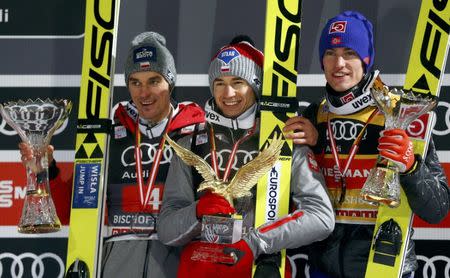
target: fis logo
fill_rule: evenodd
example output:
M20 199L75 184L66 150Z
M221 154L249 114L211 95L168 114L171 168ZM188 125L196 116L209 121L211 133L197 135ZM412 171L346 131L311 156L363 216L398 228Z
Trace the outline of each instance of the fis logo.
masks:
M270 95L276 97L285 96L289 96L289 92L296 90L298 62L299 41L300 37L300 29L299 24L301 21L301 1L298 1L298 5L296 11L293 13L286 8L284 1L278 1L279 9L283 18L277 17L275 24L275 35L274 52L275 56L272 65L273 71L271 75L267 80L271 80L270 88L264 88L273 93Z
M427 20L420 50L420 59L421 63L428 72L432 74L435 78L439 79L441 74L441 70L438 65L437 57L439 52L442 54L446 49L446 40L443 35L444 34L448 35L450 31L450 26L448 23L448 19L442 18L439 14L447 8L448 1L433 1L433 5L436 12L432 9L429 10L428 15L428 20ZM432 51L428 50L432 48ZM431 52L431 55L427 54ZM442 47L439 49L440 45Z
M0 9L0 23L7 23L9 20L9 10L7 9Z
M111 4L111 9L109 13L102 13L98 10L94 11L94 22L90 23L86 29L87 38L90 37L90 41L85 43L89 49L88 54L83 56L83 63L88 64L87 76L82 74L80 93L80 104L78 124L77 127L85 125L101 125L101 128L89 129L79 128L77 132L87 134L85 138L90 139L82 142L76 150L75 159L98 158L103 158L103 152L98 143L95 133L108 133L110 122L108 112L104 107L108 107L109 103L112 64L114 39L115 11L115 0ZM90 148L89 144L97 144L93 152L88 153L87 149ZM100 5L97 0L94 7L100 10ZM77 146L79 140L77 137Z

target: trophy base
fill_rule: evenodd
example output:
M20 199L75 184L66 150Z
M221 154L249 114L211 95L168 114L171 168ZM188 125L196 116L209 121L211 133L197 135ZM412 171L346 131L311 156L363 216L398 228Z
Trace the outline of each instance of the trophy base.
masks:
M378 167L372 169L361 191L361 196L363 200L371 204L375 205L380 204L385 205L392 208L397 208L400 204L400 184L398 172L394 170L387 166L383 167L378 166Z
M25 198L22 214L19 222L18 229L19 234L20 233L32 234L58 232L61 228L61 224L56 212L54 204L49 194L45 192L40 194L38 190L29 190Z
M366 194L362 195L363 200L369 203L374 204L380 204L380 203L388 206L392 208L395 208L399 206L400 204L400 200L394 200L378 196L369 194Z
M18 231L19 233L30 234L49 233L56 232L60 230L62 226L58 223L54 223L56 224L49 224L29 225L23 225L18 227Z
M242 219L237 219L238 216L230 217L226 217L209 215L205 215L202 219L201 241L210 243L227 244L233 244L241 240L242 236L242 227L243 223Z

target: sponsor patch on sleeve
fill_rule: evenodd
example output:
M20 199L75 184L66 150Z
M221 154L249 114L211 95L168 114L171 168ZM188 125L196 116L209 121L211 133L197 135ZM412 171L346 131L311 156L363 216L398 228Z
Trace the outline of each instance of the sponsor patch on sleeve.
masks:
M180 134L189 134L193 132L195 128L195 125L191 125L184 127L180 130Z
M196 145L198 145L205 144L208 140L208 135L205 133L201 134L200 133L197 137L196 135Z
M309 152L308 155L308 164L310 169L315 172L319 172L319 166L317 162L313 153L311 152Z
M127 136L126 129L124 126L115 126L114 129L114 138L117 139L125 138Z

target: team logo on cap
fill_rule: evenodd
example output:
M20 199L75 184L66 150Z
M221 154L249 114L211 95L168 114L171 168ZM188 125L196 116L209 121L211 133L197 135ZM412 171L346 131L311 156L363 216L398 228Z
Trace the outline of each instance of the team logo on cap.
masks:
M133 57L134 63L137 63L149 61L156 61L156 50L154 47L144 46L146 47L141 47L134 50L134 54Z
M235 48L231 47L232 48L226 48L221 51L217 56L217 60L218 59L225 63L226 64L222 66L221 69L222 72L229 72L230 70L230 68L229 63L234 59L240 56L241 54Z
M330 25L329 34L338 33L345 33L347 24L347 21L338 21L334 22Z
M341 41L341 37L333 37L331 40L331 44L334 45L336 45L341 44L342 40Z
M156 61L156 49L153 47L147 46L146 46L135 49L133 53L133 60L135 64L139 64L140 69L143 70L150 68L150 61Z
M257 88L260 89L261 85L261 81L259 79L255 74L253 77L253 81Z
M174 74L168 69L167 72L167 78L170 79L171 82L174 82L175 78Z

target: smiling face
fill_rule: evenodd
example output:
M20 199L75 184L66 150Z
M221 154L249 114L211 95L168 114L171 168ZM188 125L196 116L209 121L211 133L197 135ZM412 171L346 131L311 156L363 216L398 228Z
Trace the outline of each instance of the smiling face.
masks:
M214 96L215 101L218 107L225 116L231 118L235 118L242 114L256 102L255 94L252 88L248 83L248 82L241 78L236 76L224 76L215 79L213 84Z
M333 48L331 49L327 49L324 53L322 61L326 80L333 89L338 92L344 92L351 88L360 82L364 75L364 70L363 63L357 53L352 48Z
M128 86L131 97L137 108L140 117L154 123L161 121L169 114L170 108L170 94L169 85L162 75L158 73L150 71L146 71L144 72L136 72L130 75L128 82Z

